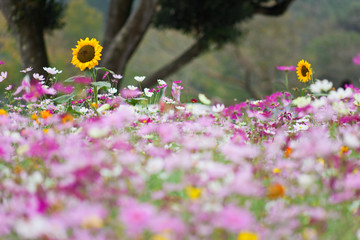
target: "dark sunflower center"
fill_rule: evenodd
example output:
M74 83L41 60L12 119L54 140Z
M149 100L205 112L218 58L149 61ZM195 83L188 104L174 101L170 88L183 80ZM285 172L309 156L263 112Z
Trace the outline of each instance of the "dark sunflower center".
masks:
M83 63L91 61L94 57L95 55L95 51L94 47L89 45L84 45L86 46L81 47L78 53L77 57L79 60L79 61Z
M302 76L306 77L308 72L309 72L308 68L306 66L302 66L301 71Z

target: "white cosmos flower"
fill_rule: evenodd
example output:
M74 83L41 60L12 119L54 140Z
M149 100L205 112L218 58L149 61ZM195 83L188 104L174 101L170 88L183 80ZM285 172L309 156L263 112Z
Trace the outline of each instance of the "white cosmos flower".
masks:
M54 67L55 68L47 67L43 67L44 70L50 74L52 74L53 75L62 73L62 70L58 70Z
M115 88L112 88L108 89L108 91L110 94L114 94L117 93L117 89Z
M89 109L85 107L81 107L79 111L81 114L86 114L89 110Z
M0 78L0 82L4 81L7 77L7 72L1 72Z
M326 92L330 90L333 86L332 82L331 82L326 79L322 80L318 80L313 84L310 85L310 89L313 93L318 94L316 93Z
M201 102L206 105L210 105L211 104L211 100L207 98L204 94L200 93L198 96L198 97L200 101Z
M44 76L37 73L34 73L33 76L34 78L40 81L44 81L45 80Z
M299 97L295 99L294 99L292 103L298 107L301 108L308 106L311 102L311 98L310 97L306 97L302 96L303 97Z
M128 89L131 90L136 90L138 88L136 86L132 85L128 85Z
M146 88L145 87L144 92L147 97L152 97L154 93L149 90L151 89L148 88Z
M135 76L134 79L139 82L141 82L145 80L145 76Z
M329 96L328 94L328 99L332 101L337 101L343 99L348 98L352 96L353 92L351 88L346 88L345 90L342 88L340 88L336 91L330 91Z
M212 111L216 113L218 113L223 111L225 107L224 104L217 104L213 106L212 107Z
M304 131L308 129L309 127L308 125L301 123L295 123L297 124L293 125L293 130L292 132Z
M118 74L113 74L113 77L116 79L121 79L124 77L122 75Z
M157 81L159 85L167 85L165 81L160 79L157 80Z

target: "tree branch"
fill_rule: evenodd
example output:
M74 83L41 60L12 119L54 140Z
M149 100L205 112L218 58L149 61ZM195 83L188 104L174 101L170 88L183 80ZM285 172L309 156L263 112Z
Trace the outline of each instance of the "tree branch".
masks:
M168 64L161 68L157 71L146 78L146 80L142 83L142 87L146 87L149 88L156 84L158 79L166 78L168 76L174 73L182 67L203 53L208 49L208 45L204 42L203 38L201 38L196 42L189 48L183 53Z
M255 13L260 14L272 16L277 16L281 15L286 11L289 6L294 0L284 0L281 2L271 6L265 6L260 4L262 3L254 3L255 7Z
M103 43L104 51L106 51L114 38L124 25L130 14L132 5L133 5L134 0L111 0L109 4L108 12L107 13L106 26Z
M104 53L103 58L102 65L119 73L123 72L128 61L137 48L145 33L150 23L152 17L155 11L155 7L158 1L159 0L141 0L138 5L132 13L121 30L117 32L116 36L111 42L108 48Z

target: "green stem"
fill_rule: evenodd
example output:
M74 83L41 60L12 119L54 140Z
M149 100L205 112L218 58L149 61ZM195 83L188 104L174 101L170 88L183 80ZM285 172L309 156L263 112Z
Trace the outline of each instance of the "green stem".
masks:
M286 89L288 92L288 73L286 70L285 75L285 81Z

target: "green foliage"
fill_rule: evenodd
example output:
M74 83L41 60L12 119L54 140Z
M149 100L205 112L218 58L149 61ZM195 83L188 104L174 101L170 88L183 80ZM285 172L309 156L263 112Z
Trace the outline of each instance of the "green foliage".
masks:
M16 1L12 1L12 8L13 6L12 13L12 19L15 23L19 23L23 21L27 21L31 20L37 22L35 23L41 25L44 30L52 30L60 28L64 26L63 20L62 22L65 5L62 1L56 0L18 0Z
M227 42L234 41L241 35L241 31L237 26L237 24L249 18L255 13L250 1L246 1L230 0L226 1L220 0L214 0L210 1L206 0L200 0L196 1L188 0L177 1L169 0L160 0L161 9L155 13L154 24L157 28L164 29L170 29L168 28L179 30L187 34L195 35L196 38L204 38L209 43L214 43L218 46L221 46Z

